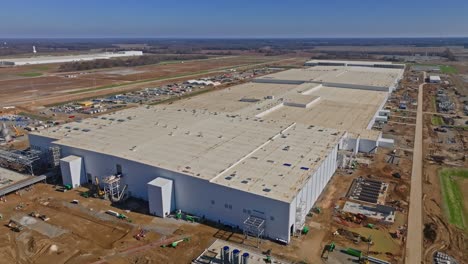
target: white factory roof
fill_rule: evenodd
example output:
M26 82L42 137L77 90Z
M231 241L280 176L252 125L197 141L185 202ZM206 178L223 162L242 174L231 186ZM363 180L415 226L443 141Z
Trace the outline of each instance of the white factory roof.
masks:
M297 104L301 104L305 105L316 101L321 97L317 96L308 94L294 93L290 93L284 96L284 102Z
M323 86L312 83L306 83L298 85L284 84L254 83L249 83L231 87L218 92L208 93L179 101L176 105L189 109L204 109L210 111L219 111L246 116L260 116L265 120L285 120L305 124L310 124L337 129L343 131L348 131L352 136L375 140L379 137L381 132L367 129L377 112L388 96L388 92ZM305 108L282 105L283 102L297 101L295 103L307 103L319 98L310 106ZM261 100L257 102L243 102L238 99L251 95ZM274 99L266 99L266 95L274 95Z
M108 59L116 57L135 56L139 56L143 55L143 51L123 51L119 52L108 52L89 54L66 55L60 56L43 56L39 55L34 57L24 58L0 58L0 61L12 62L16 65L40 64L61 63L79 61L87 61L101 59Z
M431 82L440 82L441 80L440 76L438 76L432 75L434 76L430 76L429 78Z
M215 183L279 200L290 202L307 179L345 135L378 141L381 137L381 132L367 129L387 99L388 90L368 90L328 84L324 82L363 85L392 86L401 76L404 70L398 69L346 66L317 66L309 68L288 70L260 78L276 81L276 83L263 83L255 82L243 84L181 100L168 106L134 108L33 133L55 139L57 144L107 154L174 171ZM288 84L282 84L280 80L293 80Z
M307 179L315 170L320 163L338 143L345 133L334 129L317 127L285 121L268 120L206 111L156 107L140 107L114 113L101 118L88 119L80 123L72 123L36 133L57 139L56 144L102 153L166 169L260 195L283 201L291 201ZM263 191L270 188L271 192ZM292 164L287 166L282 164Z
M300 69L293 69L268 75L258 78L259 80L274 81L282 80L289 81L307 82L328 83L350 84L357 85L381 87L389 87L394 85L397 78L402 75L404 69L384 68L361 67L357 66L350 67L344 66L315 66L310 68Z
M392 62L384 61L352 61L334 60L309 60L311 61L307 61L306 64L334 64L353 65L359 65L361 66L366 65L370 66L379 65L392 65L393 63ZM395 65L405 65L403 64L394 64Z
M283 107L269 113L263 117L264 119L285 120L306 124L312 124L347 131L356 135L361 135L361 137L376 140L380 134L380 131L366 130L369 124L380 107L387 97L388 93L384 92L332 87L324 87L315 89L309 95L321 98L311 107L307 108L287 107Z

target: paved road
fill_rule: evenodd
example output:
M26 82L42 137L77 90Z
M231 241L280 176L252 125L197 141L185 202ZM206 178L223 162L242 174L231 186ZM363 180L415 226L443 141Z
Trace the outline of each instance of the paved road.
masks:
M415 135L412 170L410 200L408 222L408 234L406 244L406 251L405 264L417 264L422 263L423 241L422 199L422 168L423 154L422 156L423 148L423 135L423 91L424 83L419 86ZM424 80L426 74L424 72Z

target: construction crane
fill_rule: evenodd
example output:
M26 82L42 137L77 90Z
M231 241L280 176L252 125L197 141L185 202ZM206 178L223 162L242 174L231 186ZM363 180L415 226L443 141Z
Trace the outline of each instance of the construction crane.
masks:
M96 192L99 197L103 197L105 194L105 192L104 191L100 189L99 182L99 181L98 177L95 177L95 180Z

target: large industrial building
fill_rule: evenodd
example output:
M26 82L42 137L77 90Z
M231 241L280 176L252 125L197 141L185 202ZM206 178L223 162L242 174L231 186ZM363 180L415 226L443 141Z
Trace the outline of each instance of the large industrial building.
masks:
M382 108L390 93L397 88L404 71L404 66L391 64L387 68L378 63L362 66L317 64L311 67L289 70L257 78L252 82L182 100L170 105L139 107L63 125L29 135L31 147L44 153L60 151L63 181L74 186L93 181L97 177L112 199L119 200L125 192L132 196L148 200L151 214L163 217L177 210L242 229L246 234L289 242L291 234L303 228L307 212L311 209L337 168L341 152L374 152L381 146L391 147L393 142L382 137L381 131L371 130L375 121L385 121L389 113Z
M26 58L10 58L0 59L0 66L14 66L31 65L42 64L65 63L70 62L89 61L101 59L108 59L121 57L140 56L144 55L142 51L121 51L117 52L108 52L88 54L69 55L57 56L37 56Z

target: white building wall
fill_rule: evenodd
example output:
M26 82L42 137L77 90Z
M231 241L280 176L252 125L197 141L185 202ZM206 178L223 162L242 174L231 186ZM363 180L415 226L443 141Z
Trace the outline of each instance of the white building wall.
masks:
M383 86L378 86L360 85L342 83L324 82L322 84L323 86L327 86L341 88L355 89L364 90L380 91L389 92L391 91L389 87Z
M308 179L306 183L299 192L291 204L289 216L289 226L290 226L296 223L296 212L302 201L306 203L306 212L310 211L313 207L315 203L331 178L336 171L337 165L338 146L335 147L326 158L322 162L320 166L316 172Z
M121 165L123 175L122 180L124 184L128 184L129 195L148 201L147 183L158 177L169 179L173 180L175 208L200 217L204 217L213 221L241 228L244 221L250 214L266 220L265 235L273 239L279 238L289 242L289 222L288 215L291 204L234 189L190 176L113 156L62 146L62 155L75 155L83 157L86 170L93 178L97 176L102 182L103 177L116 173L116 164Z
M359 146L359 152L363 152L366 153L374 149L375 152L375 148L377 145L377 141L373 140L364 139L360 139Z
M394 148L394 141L393 139L379 138L378 142L378 146L380 147L389 148L391 149Z
M356 152L358 145L358 139L353 138L349 137L346 137L344 140L343 145L343 149L346 150Z
M43 136L42 135L28 134L28 138L30 143L31 148L34 149L39 150L45 153L48 152L49 147L52 146L52 142L56 141L56 139Z
M119 52L109 52L93 54L85 54L73 56L74 55L58 56L41 56L34 58L26 58L10 59L6 62L14 63L15 66L27 65L45 64L60 63L75 62L84 61L91 61L101 59L108 59L120 57L140 56L144 55L142 51L123 51Z
M295 218L296 210L301 198L306 202L307 212L311 209L336 169L338 144L322 163L314 174L309 179L293 201L289 203L276 200L250 193L234 189L190 176L113 156L61 145L62 156L74 155L82 157L85 170L86 177L91 178L97 177L102 181L104 177L115 174L117 170L117 164L121 165L123 175L122 180L124 184L128 184L128 190L130 195L141 199L148 200L147 183L158 177L162 177L173 181L174 203L173 208L218 222L241 228L244 221L250 215L265 219L266 223L265 236L275 239L277 238L290 242L290 226L295 224ZM31 142L44 149L48 149L47 140L35 136Z
M74 188L78 187L82 184L86 183L86 179L84 175L84 170L83 161L81 157L73 156L69 156L60 160L60 164L62 176L62 180L64 185L70 185Z
M148 191L148 195L149 209L149 213L163 218L165 217L175 210L173 187L173 181L159 177L147 183Z

